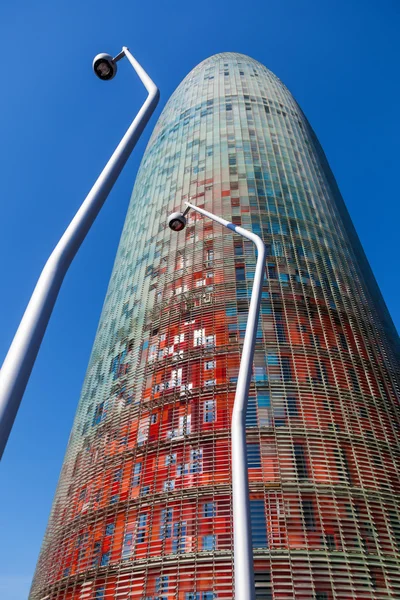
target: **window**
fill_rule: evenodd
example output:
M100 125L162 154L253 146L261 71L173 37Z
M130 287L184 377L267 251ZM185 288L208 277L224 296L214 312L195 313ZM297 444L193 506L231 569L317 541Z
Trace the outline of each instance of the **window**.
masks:
M278 342L284 343L286 342L286 338L285 329L283 322L283 318L281 314L277 313L277 310L275 315L276 325L276 333Z
M340 340L342 348L342 349L347 350L348 350L348 346L345 334L340 332L339 335Z
M192 474L197 473L201 473L202 471L202 463L203 451L200 447L200 449L195 449L190 451L190 455L189 472Z
M215 502L207 502L203 504L203 516L207 518L211 518L215 517L216 513L216 509Z
M266 302L264 301L261 306L261 313L264 314L268 314L268 315L272 314L272 310L271 305L269 302Z
M209 379L211 380L206 380L204 383L205 387L212 387L216 385L216 380L214 379Z
M158 419L158 415L157 413L153 413L151 416L150 421L151 424L153 424L157 423Z
M252 427L257 426L257 418L256 399L253 395L248 398L248 403L246 415L246 427Z
M100 566L104 566L108 565L110 558L110 552L105 552L101 557L101 559Z
M111 523L106 525L105 534L106 536L113 535L115 528L115 524L113 523Z
M270 571L257 572L257 570L254 574L255 584L255 600L272 600L271 580Z
M177 459L177 455L178 454L174 453L165 456L165 466L174 465L176 464Z
M105 597L105 588L103 587L99 588L97 588L95 592L95 600L103 600Z
M257 396L258 411L258 415L259 427L270 426L270 397L268 393L258 393Z
M329 384L328 374L326 366L324 362L320 361L315 361L316 376L317 382L323 384L323 383L328 384Z
M250 503L251 528L252 530L252 542L253 548L268 548L267 535L265 514L264 501L262 500L251 500Z
M146 531L147 519L147 514L148 513L139 515L138 521L137 542L138 543L143 543L145 540Z
M182 385L182 368L176 370L172 370L171 375L171 380L168 387L172 387L171 388Z
M137 487L140 483L140 476L141 472L142 464L141 462L134 464L134 468L133 471L134 475L132 481L132 487Z
M313 502L312 500L308 500L304 499L303 501L302 499L302 507L305 525L307 530L311 531L315 530L315 522Z
M226 307L226 314L228 317L232 317L236 316L237 312L237 308L235 304L233 303L228 303Z
M170 538L172 533L172 528L173 508L167 508L162 510L161 515L160 538L160 539Z
M110 372L114 374L114 377L117 373L120 362L124 359L126 353L125 351L120 354L122 355L118 355L112 359L110 368Z
M257 468L261 468L261 458L260 447L258 443L256 444L249 444L249 443L245 446L247 446L247 460L248 468L251 469Z
M236 280L239 281L244 281L245 279L245 269L241 267L237 267L235 270L236 274Z
M389 510L389 517L392 530L392 534L399 550L400 550L400 520L395 510Z
M205 339L205 343L206 347L211 348L209 347L214 347L216 342L216 336L214 335L207 335Z
M291 364L290 359L287 357L281 357L281 362L282 376L284 381L292 381Z
M351 475L348 462L346 453L343 448L338 447L334 449L335 460L339 479L347 482L351 485L352 481L351 479Z
M204 370L211 370L215 368L215 361L213 360L209 361L206 361L204 364Z
M94 415L93 420L93 425L96 425L100 423L105 417L105 402L101 402L101 403L97 405Z
M184 553L186 549L186 537L187 529L186 522L178 522L173 524L173 534L172 553Z
M235 243L234 248L234 252L235 256L243 256L243 248L242 244L239 244Z
M297 474L300 479L304 479L308 478L308 474L305 453L302 444L296 443L294 445L294 455Z
M349 378L352 385L353 391L359 392L360 390L360 388L356 372L355 371L353 368L348 369Z
M79 547L82 545L86 545L88 538L89 535L87 531L85 534L80 534L77 539L76 546Z
M274 401L273 413L274 411L274 422L276 427L280 427L285 426L286 422L286 407L284 403L284 398L279 395L275 394L273 395L275 396Z
M167 438L177 438L181 437L185 435L189 435L191 431L191 415L189 414L187 415L183 415L179 417L179 422L178 427L171 430L167 432ZM187 388L191 390L191 387Z
M157 344L152 344L149 349L149 355L148 359L150 363L151 362L155 360L157 355Z
M211 423L216 421L216 401L214 400L208 400L203 402L203 422L206 423Z
M292 397L287 397L287 412L289 417L294 417L298 416L296 398Z
M207 535L202 537L202 550L205 551L212 551L216 549L216 536L214 535Z
M273 241L271 250L272 256L280 257L284 256L284 247L281 241L274 240L276 241ZM289 279L282 279L282 281L286 281ZM280 275L281 279L282 275Z
M194 341L193 343L194 347L201 346L204 344L205 340L205 330L204 328L202 329L194 330Z
M255 366L254 369L254 380L259 383L266 382L268 381L268 377L266 371L266 367L262 366Z
M168 480L164 482L163 486L163 490L164 492L173 491L175 487L175 480Z
M314 333L310 334L310 342L313 346L314 345L319 348L321 347L320 337L318 334Z
M149 433L149 416L142 418L139 423L138 431L137 436L137 442L139 446L143 445L146 441L148 437Z
M267 356L267 364L270 365L276 366L279 365L279 361L278 356L279 355L275 354L268 353Z
M122 553L122 560L126 559L130 557L133 551L133 533L131 532L127 532L124 537Z
M99 556L101 548L101 543L99 542L95 542L94 544L93 551L92 566L95 567L98 565Z
M167 591L168 589L168 583L169 577L164 575L165 576L157 577L156 580L156 591L157 593Z
M326 534L325 537L325 541L327 546L329 550L336 550L336 545L335 538L333 534Z

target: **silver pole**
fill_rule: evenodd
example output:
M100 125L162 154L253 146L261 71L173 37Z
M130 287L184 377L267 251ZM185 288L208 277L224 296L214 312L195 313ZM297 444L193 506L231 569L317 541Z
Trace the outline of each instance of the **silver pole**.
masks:
M78 211L48 259L43 269L0 371L0 460L3 453L28 381L62 283L71 263L97 216L158 103L159 97L159 90L127 48L124 46L118 58L124 53L149 93L147 98Z
M241 359L231 423L232 479L233 516L234 536L234 572L235 576L234 585L236 600L255 600L254 570L251 527L249 488L247 462L246 433L246 415L248 400L248 395L251 381L253 360L262 293L262 286L265 272L266 250L263 240L257 235L231 223L205 210L186 202L187 206L217 222L254 243L257 249L257 262Z

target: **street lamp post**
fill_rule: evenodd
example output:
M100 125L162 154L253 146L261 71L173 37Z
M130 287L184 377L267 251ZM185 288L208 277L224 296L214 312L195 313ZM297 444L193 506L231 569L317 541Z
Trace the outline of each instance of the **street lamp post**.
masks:
M126 46L115 58L105 54L98 55L92 64L95 72L100 79L107 80L115 76L117 68L116 63L125 56L129 61L144 85L148 93L147 98L84 201L45 264L0 371L0 459L2 456L46 329L49 320L64 278L72 261L91 227L156 107L159 99L159 91L148 75L132 55Z
M217 222L254 243L257 249L257 261L241 358L231 424L232 481L234 544L235 600L255 600L254 572L251 527L246 440L246 415L257 329L262 293L262 286L265 272L266 250L263 240L257 235L203 209L186 202L187 208L184 213L173 213L168 220L169 227L176 232L184 229L186 222L185 214L191 209Z

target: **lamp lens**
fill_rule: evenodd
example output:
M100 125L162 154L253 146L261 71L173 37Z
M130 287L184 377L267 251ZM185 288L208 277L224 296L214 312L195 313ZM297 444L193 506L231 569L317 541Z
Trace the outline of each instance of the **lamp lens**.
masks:
M101 76L107 76L110 72L111 70L109 64L105 62L100 62L97 67L97 69L99 72Z
M112 78L113 74L113 69L111 64L106 60L99 60L95 65L95 69L96 73L100 79L108 79Z
M176 219L171 222L170 227L173 231L180 231L184 229L185 225L185 224L178 219Z

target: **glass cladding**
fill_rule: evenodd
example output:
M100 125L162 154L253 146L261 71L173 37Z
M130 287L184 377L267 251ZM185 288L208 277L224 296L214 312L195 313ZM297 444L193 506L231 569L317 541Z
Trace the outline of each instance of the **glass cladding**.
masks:
M232 516L230 458L230 420L256 262L253 244L192 212L185 230L175 234L165 225L169 214L183 208L186 199L262 236L267 247L267 261L247 420L248 461L257 599L384 599L400 597L400 568L398 339L321 148L301 110L281 81L257 61L240 54L224 53L205 60L188 75L171 97L156 125L139 170L31 592L31 600L113 599L124 600L230 600L232 596Z

